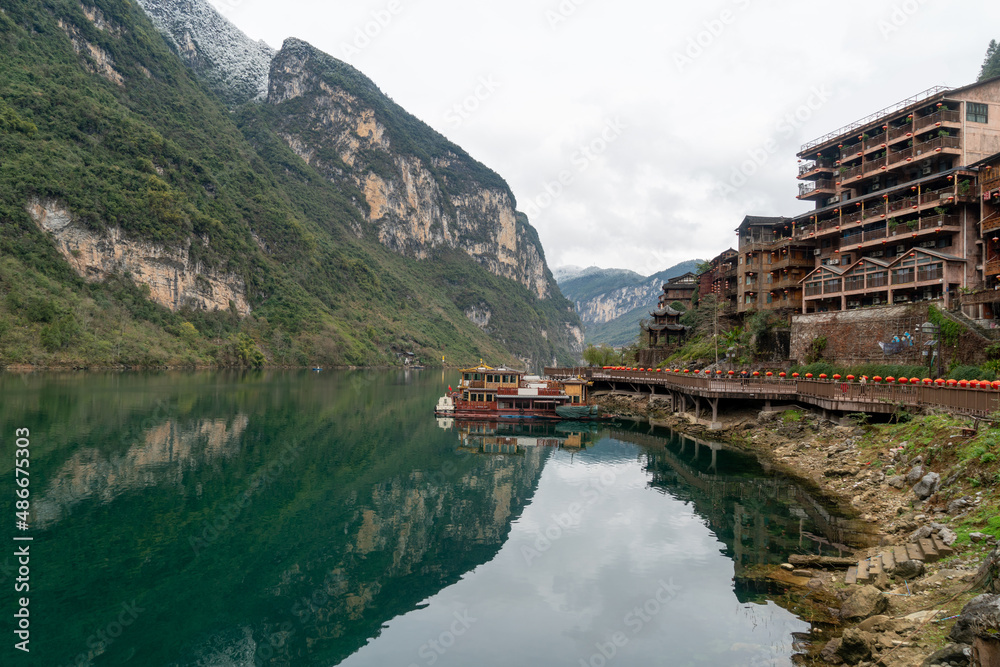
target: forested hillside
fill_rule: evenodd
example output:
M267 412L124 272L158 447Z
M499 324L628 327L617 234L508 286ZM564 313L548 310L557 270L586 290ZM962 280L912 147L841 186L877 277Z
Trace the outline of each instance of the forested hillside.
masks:
M296 109L254 100L232 107L186 65L137 4L122 0L95 0L91 2L6 0L0 18L0 297L0 364L87 366L132 365L386 364L410 350L426 361L521 360L533 364L574 360L580 323L552 280L533 229L508 201L502 212L519 235L500 260L496 251L478 257L457 231L450 240L402 250L385 242L386 228L412 223L400 215L372 218L372 204L391 206L365 189L378 164L382 166L383 195L391 195L392 173L385 167L399 164L396 141L387 142L352 169L337 160L335 139L344 129L316 127ZM377 127L410 137L410 154L424 155L427 141L468 158L470 180L483 192L508 191L502 179L400 109L393 117L374 118ZM359 73L335 94L378 103L378 89ZM483 219L474 221L482 232L508 224L482 206ZM518 275L515 269L521 255L537 260L535 275ZM441 207L457 197L444 181L435 194ZM315 149L295 152L305 144L293 131L314 133Z

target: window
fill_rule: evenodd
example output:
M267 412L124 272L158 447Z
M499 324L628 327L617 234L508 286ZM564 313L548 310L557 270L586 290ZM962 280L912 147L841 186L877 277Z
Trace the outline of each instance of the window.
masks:
M969 102L967 105L967 110L966 119L971 122L988 123L988 105L983 103L973 103Z

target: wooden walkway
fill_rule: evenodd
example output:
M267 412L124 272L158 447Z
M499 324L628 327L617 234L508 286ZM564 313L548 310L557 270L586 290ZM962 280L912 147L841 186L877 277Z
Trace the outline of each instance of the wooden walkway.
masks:
M701 411L701 401L705 400L712 411L712 424L717 423L718 400L723 399L763 401L768 408L771 401L797 402L845 413L857 412L889 414L901 408L933 408L982 418L1000 409L1000 392L992 389L978 389L927 385L874 383L862 384L837 380L723 377L719 378L680 373L631 370L611 370L588 367L545 368L546 375L558 379L581 377L594 381L595 388L670 395L684 412L689 400L698 418Z

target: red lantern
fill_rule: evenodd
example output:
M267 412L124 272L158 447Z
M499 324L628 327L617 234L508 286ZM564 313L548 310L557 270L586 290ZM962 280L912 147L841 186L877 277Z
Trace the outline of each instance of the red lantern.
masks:
M846 376L846 379L849 381L854 381L855 377L854 375L850 374Z
M924 378L922 381L924 385L930 385L932 382L933 381L929 378Z
M962 388L967 388L968 384L967 380L962 379L958 381L958 386Z
M948 379L945 384L949 387L953 387L958 384L956 380L952 379Z
M786 373L784 372L780 372L779 375L780 378L784 378L786 377Z
M905 377L901 377L896 381L900 384L906 384L908 383L908 379Z
M728 373L728 375L733 375L736 373L732 370L729 370Z
M805 377L808 379L810 379L814 376L810 373L806 373Z
M768 377L774 376L772 375L774 374L770 371L768 371L764 374Z
M690 370L688 369L684 369L683 373L690 373Z
M722 373L722 371L720 370L716 370L715 373L717 375L721 375Z
M883 378L880 376L877 375L872 378L873 382L877 383L881 382Z
M885 381L888 383L892 383L896 380L895 379L893 376L889 376L885 378Z
M755 377L758 377L760 375L759 371L755 371L751 374Z
M828 376L824 373L822 373L819 375L819 379L827 379Z
M792 374L793 379L794 378L798 378L799 377L799 373L796 372Z
M835 374L831 377L835 380L839 380L841 379L841 375L839 374Z

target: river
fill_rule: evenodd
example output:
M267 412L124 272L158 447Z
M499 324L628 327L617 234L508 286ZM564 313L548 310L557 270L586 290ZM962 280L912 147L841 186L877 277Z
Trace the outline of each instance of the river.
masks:
M30 657L13 650L10 638L0 654L38 665L372 666L471 665L786 665L805 646L811 626L764 593L751 592L738 582L749 566L781 563L789 553L821 548L811 539L841 525L817 500L787 480L769 474L755 459L718 445L635 424L470 424L434 419L431 407L457 374L449 371L330 371L0 374L3 455L0 506L10 521L6 539L30 536ZM30 528L14 530L14 429L30 431ZM0 555L0 608L9 620L16 609L15 557Z

